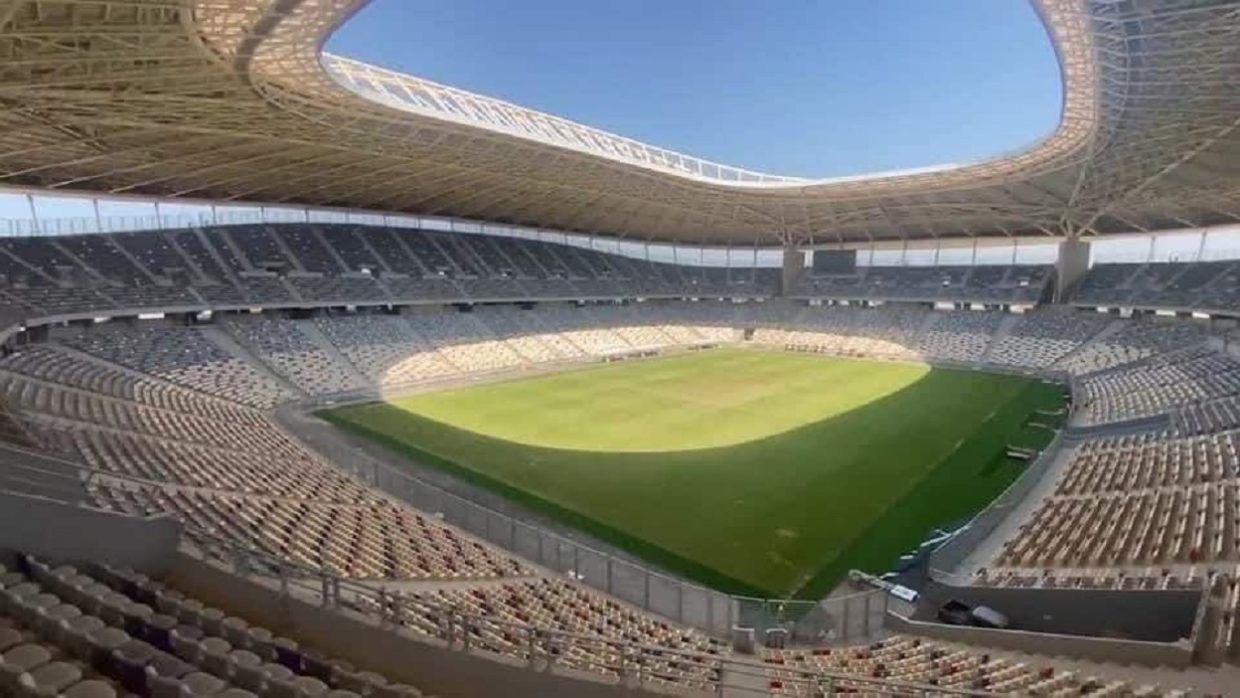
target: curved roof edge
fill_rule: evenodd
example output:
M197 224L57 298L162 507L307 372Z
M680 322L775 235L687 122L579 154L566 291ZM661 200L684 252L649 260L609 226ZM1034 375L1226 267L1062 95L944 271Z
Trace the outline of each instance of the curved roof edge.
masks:
M9 57L0 87L20 108L0 113L0 180L9 185L54 191L360 210L556 230L639 242L734 246L1110 235L1232 223L1240 219L1240 94L1232 69L1240 58L1240 0L1035 0L1060 64L1064 97L1057 130L1027 150L975 164L820 181L748 181L741 175L680 159L669 165L670 152L633 145L626 151L600 131L555 129L530 138L515 120L500 131L468 112L449 120L441 109L429 116L365 98L342 84L324 67L323 42L364 3L360 0L193 0L105 3L94 0L50 0L19 4L13 19L0 28L0 52ZM66 38L52 45L40 38L52 34ZM551 118L525 111L530 120ZM121 47L116 37L135 37Z
M251 53L247 67L252 76L270 84L302 92L316 99L357 103L359 98L378 109L475 128L704 183L742 189L827 193L869 189L879 193L911 186L958 186L981 180L1024 174L1067 160L1080 153L1097 133L1100 117L1097 67L1088 15L1082 8L1082 0L1029 0L1045 26L1060 67L1062 92L1060 120L1053 133L1024 149L973 163L943 165L821 179L781 176L737 168L672 151L496 99L328 53L322 49L330 36L369 0L291 0L280 4L283 12L266 25L267 35L244 37L234 34L239 27L263 27L262 18L245 20L200 11L199 29L217 46L234 45L239 56Z

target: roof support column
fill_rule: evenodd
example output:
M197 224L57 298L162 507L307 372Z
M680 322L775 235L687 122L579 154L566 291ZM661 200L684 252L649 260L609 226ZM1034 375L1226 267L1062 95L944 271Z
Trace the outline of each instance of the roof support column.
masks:
M1068 299L1082 278L1088 270L1090 261L1090 243L1086 242L1074 235L1064 240L1059 246L1056 267L1057 276L1056 281L1054 303L1064 303Z
M785 244L783 250L783 257L781 291L781 296L788 296L794 289L805 269L806 253L789 240Z
M25 196L31 214L31 218L33 225L33 232L40 235L42 232L41 225L36 206L32 194L28 193Z

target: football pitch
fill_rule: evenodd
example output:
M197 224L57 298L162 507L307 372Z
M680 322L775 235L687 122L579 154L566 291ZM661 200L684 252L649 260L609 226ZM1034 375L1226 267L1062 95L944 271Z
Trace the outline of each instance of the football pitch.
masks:
M1058 420L1033 414L1062 408L1062 389L1028 378L891 363L730 348L613 364L340 408L321 414L340 426L383 443L391 449L526 504L664 568L722 590L753 595L818 597L852 568L882 572L934 529L966 518L999 494L1023 467L1005 456L1006 444L1042 447L1054 434L1035 423Z

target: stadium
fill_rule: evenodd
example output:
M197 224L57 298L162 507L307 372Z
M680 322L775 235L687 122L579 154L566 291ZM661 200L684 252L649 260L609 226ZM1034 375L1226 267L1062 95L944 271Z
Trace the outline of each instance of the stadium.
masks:
M1057 59L1063 95L1056 129L1026 149L972 163L824 179L769 174L708 161L499 100L333 54L323 46L368 0L0 0L0 188L29 202L31 217L0 224L0 696L441 696L1172 696L1240 694L1240 255L1230 248L1240 223L1240 3L1233 0L1030 0ZM55 195L91 202L93 217L40 218L34 200ZM150 205L153 216L120 220L99 212L112 199ZM1106 252L1132 239L1149 251L1126 260Z

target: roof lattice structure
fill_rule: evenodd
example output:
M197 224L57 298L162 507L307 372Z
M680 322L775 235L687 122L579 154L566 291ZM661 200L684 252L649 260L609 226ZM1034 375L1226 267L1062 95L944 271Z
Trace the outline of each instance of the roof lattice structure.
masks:
M751 244L1118 233L1240 222L1240 0L1033 0L1059 57L1064 87L1061 120L1054 133L1027 150L976 164L828 180L810 180L751 172L693 158L496 100L321 52L323 42L366 0L0 0L0 184L145 196L330 206L469 218L656 241L713 244Z

